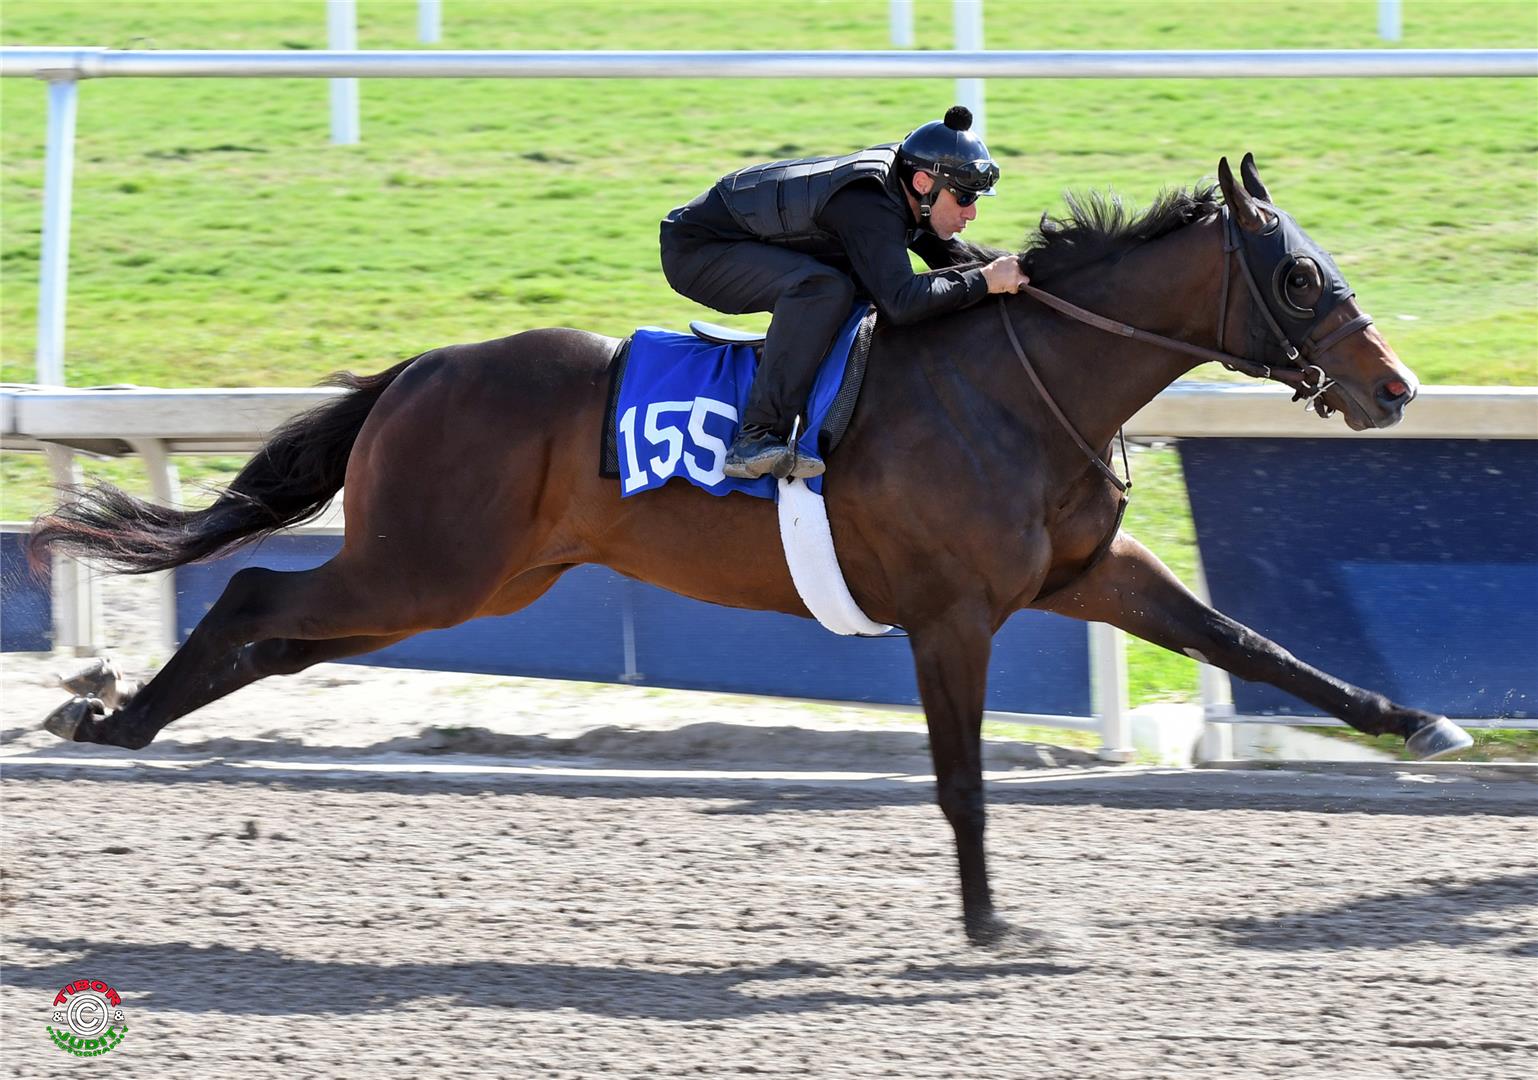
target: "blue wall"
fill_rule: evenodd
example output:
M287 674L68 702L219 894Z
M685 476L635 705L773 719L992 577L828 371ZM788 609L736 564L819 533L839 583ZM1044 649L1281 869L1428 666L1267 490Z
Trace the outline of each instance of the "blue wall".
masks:
M910 650L905 639L850 639L831 634L812 621L771 613L743 611L694 601L625 578L605 568L588 566L571 570L539 601L515 615L477 620L451 629L425 633L353 662L391 666L466 671L875 703L918 704ZM1091 715L1087 625L1039 612L1020 612L996 635L987 707L994 710L1084 717ZM206 565L177 570L178 626L183 639L207 610L232 574L247 564L292 571L319 565L339 548L337 536L275 536L253 551ZM627 673L625 655L627 624L635 646L635 673ZM754 635L752 660L744 659L748 635Z
M1467 718L1532 718L1538 709L1538 440L1203 439L1179 441L1209 591L1216 607L1326 671L1409 706ZM1241 714L1317 715L1317 711L1278 689L1234 679L1235 708Z
M42 579L34 577L27 565L24 547L26 533L6 530L0 532L0 651L46 651L52 649L52 622L51 599L46 571Z
M1538 441L1224 439L1183 439L1179 444L1210 593L1217 608L1273 639L1313 665L1408 705L1468 718L1533 718L1538 705ZM419 636L356 662L870 702L917 703L907 642L838 638L805 619L707 606L593 567L581 567L525 612ZM987 705L995 710L1083 716L1091 715L1086 627L1069 619L1023 611L997 635ZM295 570L320 564L337 549L338 537L309 535L276 537L255 550L215 564L178 570L178 623L185 637L235 570L250 563ZM51 648L47 586L27 571L18 533L6 533L0 546L0 642L7 651ZM1281 690L1235 679L1235 707L1246 715L1318 715ZM763 637L753 662L741 660L743 635L751 630ZM626 672L626 627L634 643L635 672Z

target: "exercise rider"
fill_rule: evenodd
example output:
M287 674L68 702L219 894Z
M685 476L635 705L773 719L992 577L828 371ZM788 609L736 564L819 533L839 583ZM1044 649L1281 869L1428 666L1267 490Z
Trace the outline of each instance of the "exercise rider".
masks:
M693 201L670 212L661 224L661 263L669 284L687 298L725 313L771 311L772 319L737 438L726 454L725 474L749 479L768 473L806 477L820 474L825 466L817 455L793 452L789 443L822 361L857 297L874 301L881 318L900 325L965 308L991 293L1017 291L1027 280L1013 257L1001 257L981 267L956 237L977 214L977 198L992 194L1000 172L971 126L971 112L959 106L910 133L902 143L879 145L844 156L770 162L730 173ZM911 249L932 269L915 275L908 254Z

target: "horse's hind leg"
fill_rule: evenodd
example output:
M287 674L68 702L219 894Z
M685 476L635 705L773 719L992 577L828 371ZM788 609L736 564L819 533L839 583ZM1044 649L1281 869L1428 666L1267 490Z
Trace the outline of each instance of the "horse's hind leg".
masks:
M45 725L56 734L78 741L102 742L136 749L148 744L166 724L264 674L251 663L264 656L267 641L294 638L326 642L360 638L398 637L419 627L390 626L368 611L366 592L350 588L334 562L313 570L287 574L262 568L249 568L234 574L218 600L160 672L111 715L98 718L80 709L79 698L51 716Z
M154 678L110 716L97 716L86 699L76 699L49 717L48 728L66 739L141 748L171 721L268 675L295 673L314 664L373 651L428 627L452 624L482 613L506 613L527 605L549 588L566 567L543 567L529 571L483 597L478 590L451 589L446 581L429 609L379 584L354 590L335 561L315 570L289 574L254 568L239 572L181 649Z
M313 640L286 638L267 639L238 646L226 662L215 665L214 677L202 684L202 691L183 703L183 716L267 676L294 674L316 664L348 658L384 648L410 635L404 634ZM138 748L152 740L158 728L145 739L142 727L128 727L135 714L127 710L142 688L113 679L93 686L92 676L100 669L92 667L64 684L79 695L55 710L45 719L44 728L68 741L96 742ZM161 727L179 717L170 717Z
M1044 609L1083 619L1106 622L1159 645L1222 668L1242 678L1272 684L1370 735L1393 734L1406 738L1408 748L1420 758L1440 757L1472 745L1468 734L1445 718L1396 704L1382 695L1356 687L1302 662L1280 646L1202 603L1149 551L1125 533L1119 536L1106 556L1081 579L1045 600Z

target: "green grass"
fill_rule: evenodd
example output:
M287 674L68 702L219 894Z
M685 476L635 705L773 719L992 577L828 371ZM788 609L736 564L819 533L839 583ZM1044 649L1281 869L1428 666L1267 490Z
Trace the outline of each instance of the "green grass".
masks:
M362 80L362 145L331 147L324 80L111 79L81 86L67 340L70 385L308 385L335 368L376 370L431 346L559 324L623 335L640 324L679 325L704 313L666 288L657 263L658 218L729 170L768 157L837 152L900 135L952 103L951 80ZM1161 188L1212 176L1219 156L1254 151L1273 193L1336 258L1399 353L1429 383L1538 384L1538 102L1531 79L990 80L987 141L1004 168L1003 184L968 236L1014 246L1067 189L1110 188L1143 205ZM888 48L887 1L764 4L644 0L456 3L446 6L444 48L506 49ZM992 48L1376 48L1376 3L990 3L985 42ZM0 26L3 43L172 48L324 48L324 10L311 0L236 4L6 1ZM41 82L0 80L0 378L31 380L46 104ZM1523 2L1408 5L1402 48L1538 46L1538 14ZM1175 460L1144 454L1128 526L1189 577L1192 533ZM1133 647L1134 701L1193 694L1194 666L1183 658ZM0 462L0 517L27 518L48 501L41 464L6 454ZM416 48L414 2L360 4L360 41L365 48ZM921 47L950 47L949 3L916 4ZM234 461L184 461L190 480L226 476ZM98 471L143 490L131 461Z
M1195 580L1196 560L1195 532L1177 453L1172 449L1155 449L1132 455L1130 461L1133 477L1133 490L1124 523L1125 529L1158 554L1183 582L1191 583ZM1198 665L1194 660L1129 635L1126 640L1129 702L1134 706L1158 701L1192 701L1198 699Z

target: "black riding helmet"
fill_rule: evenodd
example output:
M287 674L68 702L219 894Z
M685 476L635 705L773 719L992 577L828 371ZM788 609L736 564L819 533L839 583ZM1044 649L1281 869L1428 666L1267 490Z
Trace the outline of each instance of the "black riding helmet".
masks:
M968 206L980 196L992 196L1000 174L981 139L969 131L974 117L966 107L957 105L947 110L943 120L930 122L911 132L903 141L898 152L899 160L913 173L921 171L930 173L940 180L927 195L918 196L921 217L927 218L942 186L951 190L959 205Z

